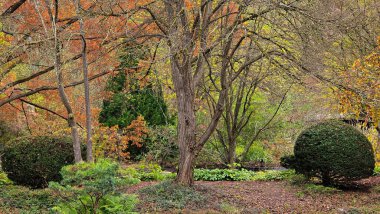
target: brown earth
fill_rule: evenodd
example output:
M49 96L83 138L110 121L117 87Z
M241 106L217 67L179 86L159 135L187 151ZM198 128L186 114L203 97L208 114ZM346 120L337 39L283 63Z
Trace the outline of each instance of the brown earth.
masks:
M364 184L373 187L359 190L349 190L330 193L308 192L304 186L298 186L292 185L285 181L272 181L264 182L258 181L232 182L228 181L208 182L200 181L195 183L195 188L206 196L206 202L199 204L188 204L184 210L157 210L154 204L150 204L144 203L144 198L140 197L139 211L142 213L371 213L380 214L380 176L360 181ZM143 182L130 188L127 193L138 193L138 190L146 186L153 185L158 182Z

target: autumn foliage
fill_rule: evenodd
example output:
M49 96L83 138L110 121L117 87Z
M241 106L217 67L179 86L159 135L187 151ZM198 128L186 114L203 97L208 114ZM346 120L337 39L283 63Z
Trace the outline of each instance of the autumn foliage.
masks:
M349 111L354 112L358 117L361 113L365 115L367 119L371 119L371 121L377 123L380 119L380 107L376 104L376 100L380 100L380 36L378 40L379 45L373 52L366 56L360 59L357 59L353 64L351 70L347 71L341 72L342 77L343 77L348 89L344 90L340 95L341 101L341 110L345 113Z
M127 161L130 157L130 153L128 149L131 145L138 149L142 147L144 143L144 139L148 133L148 129L145 121L142 116L138 116L137 119L132 121L130 125L125 128L120 129L118 126L108 127L102 126L96 129L93 137L94 149L94 154L96 158L110 158L115 159L121 161Z
M356 119L364 119L366 124L375 127L378 131L380 136L380 107L378 103L380 98L380 35L378 39L378 46L373 51L373 52L362 58L356 60L353 64L351 69L340 72L340 75L346 88L342 90L340 90L338 95L340 100L340 109L343 114L351 114ZM377 159L380 160L380 137L374 145L376 149L377 155Z

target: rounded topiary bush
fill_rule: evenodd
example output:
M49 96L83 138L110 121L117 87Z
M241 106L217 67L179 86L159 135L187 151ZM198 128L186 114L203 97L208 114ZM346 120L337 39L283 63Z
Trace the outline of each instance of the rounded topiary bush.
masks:
M371 144L365 136L357 129L340 121L327 121L313 126L302 132L296 141L294 149L295 158L294 167L297 172L304 174L309 177L320 177L325 185L344 184L352 181L371 176L373 173L375 162L373 149Z
M42 188L47 187L49 181L60 181L61 179L60 171L63 166L71 164L74 162L72 143L71 139L67 138L44 136L33 137L32 135L27 137L18 138L9 142L5 145L1 159L3 170L7 173L9 178L17 184L28 186L34 188Z

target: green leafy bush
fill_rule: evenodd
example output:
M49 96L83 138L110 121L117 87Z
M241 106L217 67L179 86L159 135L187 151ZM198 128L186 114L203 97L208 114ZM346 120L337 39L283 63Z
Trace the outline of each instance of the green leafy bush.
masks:
M148 152L146 155L146 159L160 164L162 166L167 166L171 167L175 166L178 161L179 153L176 136L177 131L175 126L170 125L168 126L160 126L152 127L149 137L150 143L148 143Z
M60 195L61 199L59 204L52 209L59 213L129 213L133 212L134 207L137 202L137 198L135 196L120 194L119 192L119 188L139 182L139 180L131 177L127 178L120 175L119 166L117 163L107 160L100 160L95 163L81 163L64 167L62 168L61 172L63 179L60 184L56 182L51 182L50 187Z
M24 137L15 139L6 144L4 148L4 152L1 158L3 170L7 173L9 178L17 184L28 186L34 188L39 188L46 187L49 181L61 181L61 176L59 173L60 169L65 165L72 164L74 159L73 154L72 142L70 138L43 136L34 137L29 135L28 137Z
M243 170L233 169L195 169L194 172L194 179L196 180L209 181L244 181L252 179L250 178L256 173L251 171L250 171L242 169Z
M124 175L131 176L138 179L142 181L161 181L167 179L173 178L174 174L175 173L164 172L158 164L146 163L140 163L140 164L129 166L119 171Z
M246 156L245 158L244 156L244 161L256 163L271 163L273 158L269 150L265 148L265 147L262 142L256 140L249 150ZM244 146L238 146L237 150L237 154L240 155L242 154L244 150Z
M251 180L260 181L265 181L284 180L288 180L292 178L295 174L294 170L268 170L266 171L261 171L254 173L252 177L251 176Z
M371 176L373 173L375 162L373 149L370 142L360 131L349 125L336 121L328 121L313 126L302 132L298 138L295 145L294 152L296 161L295 168L297 172L304 174L308 177L320 177L325 185L333 185L348 184L352 181Z
M380 166L376 166L374 170L374 175L376 176L380 176Z
M153 186L149 186L139 191L143 197L144 202L154 203L156 207L163 210L172 209L183 209L186 205L191 204L200 204L204 201L205 197L201 193L190 187L187 187L180 185L175 184L169 181L166 181L159 184Z
M0 188L3 184L4 185L12 184L12 181L8 178L7 174L1 171L0 172Z

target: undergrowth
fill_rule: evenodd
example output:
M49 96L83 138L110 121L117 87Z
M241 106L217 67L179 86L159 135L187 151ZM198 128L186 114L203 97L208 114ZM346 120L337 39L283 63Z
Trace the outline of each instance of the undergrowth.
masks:
M165 181L161 183L153 186L149 186L139 191L143 197L142 201L150 203L154 203L157 208L162 210L175 209L182 209L190 204L200 204L205 200L205 196L191 187L187 187L175 184L170 181Z
M53 194L52 190L48 189L40 189L32 190L26 187L11 185L1 186L0 193L0 213L15 213L15 210L17 210L17 213L48 213L50 208L55 205L58 198Z

